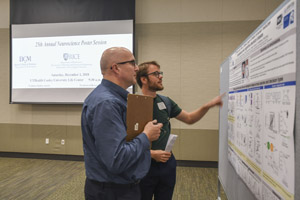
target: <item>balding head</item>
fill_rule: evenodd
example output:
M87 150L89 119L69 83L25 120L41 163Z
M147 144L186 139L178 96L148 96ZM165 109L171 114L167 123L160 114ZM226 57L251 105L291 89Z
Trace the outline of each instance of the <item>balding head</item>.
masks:
M121 47L111 47L113 48L106 49L103 53L100 61L101 71L103 75L105 75L107 71L113 65L111 64L121 62L125 60L126 60L127 57L132 55L131 50L130 52L127 48Z

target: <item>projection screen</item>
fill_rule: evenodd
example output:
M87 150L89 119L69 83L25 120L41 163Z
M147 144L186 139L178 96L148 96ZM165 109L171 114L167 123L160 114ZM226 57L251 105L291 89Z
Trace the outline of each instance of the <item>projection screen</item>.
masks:
M82 22L60 23L28 24L11 24L11 45L12 49L11 62L11 103L72 104L81 104L89 93L101 82L102 78L100 67L100 59L103 51L109 47L118 46L126 47L133 52L133 20L115 20L111 21L94 21ZM132 92L132 88L127 89Z

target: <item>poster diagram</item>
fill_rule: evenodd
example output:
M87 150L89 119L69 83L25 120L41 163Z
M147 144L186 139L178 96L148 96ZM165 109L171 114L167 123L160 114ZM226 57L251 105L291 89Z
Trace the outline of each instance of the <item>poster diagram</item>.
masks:
M283 199L294 200L295 171L294 148L294 128L296 88L296 23L294 17L296 13L296 0L292 0L285 5L270 19L256 30L230 57L229 80L228 111L228 154L229 160L238 174L253 193L257 199L261 200L278 199Z

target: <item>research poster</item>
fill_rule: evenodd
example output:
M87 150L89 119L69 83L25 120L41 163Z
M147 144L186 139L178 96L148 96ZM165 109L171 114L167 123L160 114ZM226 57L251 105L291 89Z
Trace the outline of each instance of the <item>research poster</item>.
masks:
M291 0L280 9L251 35L231 56L229 60L229 84L228 107L228 157L233 166L238 174L253 193L260 200L277 200L281 199L294 200L295 171L294 148L294 130L296 86L296 0Z

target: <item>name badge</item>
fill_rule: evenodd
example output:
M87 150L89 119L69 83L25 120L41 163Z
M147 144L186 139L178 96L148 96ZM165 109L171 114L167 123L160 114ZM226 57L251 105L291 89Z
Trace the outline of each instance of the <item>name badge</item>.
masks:
M166 108L166 107L164 103L165 102L161 102L157 103L159 110L167 109Z

